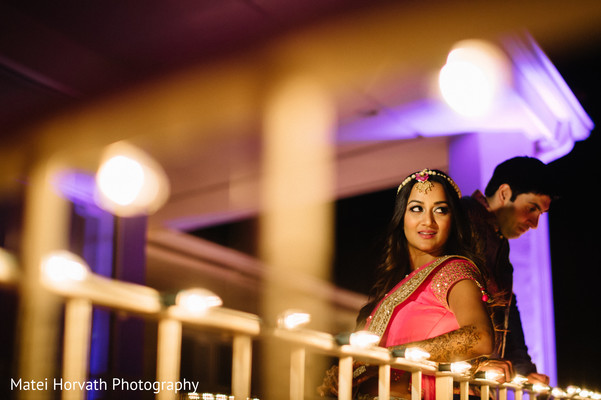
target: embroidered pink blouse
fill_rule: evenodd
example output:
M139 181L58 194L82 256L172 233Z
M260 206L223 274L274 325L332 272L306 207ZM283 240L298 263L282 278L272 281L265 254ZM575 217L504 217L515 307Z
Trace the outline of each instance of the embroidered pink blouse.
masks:
M391 310L391 315L380 342L380 346L389 347L411 342L435 337L459 328L457 321L448 304L448 293L455 283L468 278L478 283L480 279L480 273L471 262L462 258L449 258L434 270L411 295ZM396 286L389 294L390 296L401 287L411 281L418 274L433 264L431 263L423 266L414 271ZM377 306L376 310L384 303L386 299Z

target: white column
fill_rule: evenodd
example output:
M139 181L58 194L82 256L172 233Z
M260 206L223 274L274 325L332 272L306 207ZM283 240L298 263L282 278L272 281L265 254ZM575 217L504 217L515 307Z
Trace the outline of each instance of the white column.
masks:
M58 362L57 352L60 336L60 318L61 302L57 297L49 293L41 284L41 261L45 254L51 251L68 248L68 232L69 210L67 201L59 196L53 182L56 174L62 170L61 163L45 160L36 160L30 173L27 188L25 206L22 256L23 274L21 284L21 296L18 334L20 338L18 368L19 377L25 380L42 382L56 375ZM16 395L20 399L51 399L52 390L41 390L39 391L22 391Z
M278 314L289 308L299 309L312 315L311 322L315 328L328 323L331 319L327 315L328 304L314 294L313 290L292 290L292 285L286 285L286 279L329 280L332 251L333 150L332 146L335 123L335 104L328 91L320 82L310 77L292 74L276 80L265 103L262 199L263 205L260 228L260 246L261 258L265 264L264 285L261 316L267 325L275 324ZM285 398L289 393L287 371L289 367L288 348L275 341L265 346L262 357L264 388L263 398L269 400ZM307 371L307 384L316 387L322 378L319 367Z

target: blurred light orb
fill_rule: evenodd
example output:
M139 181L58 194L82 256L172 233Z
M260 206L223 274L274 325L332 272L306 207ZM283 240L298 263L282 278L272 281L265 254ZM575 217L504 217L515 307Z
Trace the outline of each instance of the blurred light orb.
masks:
M104 162L98 171L97 178L97 183L100 190L108 197L121 206L125 206L133 203L140 194L144 181L144 172L142 167L139 163L132 159L122 155L118 155Z
M420 362L427 360L431 355L430 353L420 348L416 347L409 347L405 349L404 358L405 358L411 361Z
M301 311L295 310L287 310L279 315L277 321L277 326L283 328L292 330L300 327L307 324L312 320L310 314Z
M497 371L493 370L487 370L485 371L479 371L475 374L475 378L477 379L481 379L490 381L494 381L502 377L504 375L503 374Z
M96 176L96 202L102 208L116 215L121 216L147 215L155 211L163 205L168 198L169 190L168 180L162 167L146 154L140 150L124 142L118 142L107 147L104 152Z
M585 398L590 397L592 393L587 389L583 389L578 393L579 397ZM532 389L536 391L534 388Z
M380 340L379 336L371 332L361 330L363 331L358 331L351 334L349 340L349 344L353 346L364 348L374 346L378 344Z
M47 279L54 282L81 281L85 280L89 273L89 268L84 260L78 256L66 250L60 250L47 254L42 261L42 266L43 276Z
M191 314L202 314L212 307L217 307L222 305L222 299L208 289L195 288L181 291L176 295L176 305L184 309Z
M526 384L528 382L528 378L525 377L525 376L518 374L510 381L515 384L522 385Z
M533 391L537 393L545 392L550 390L550 387L544 384L538 383L534 383L532 386L532 391Z
M439 86L442 97L455 112L467 117L476 117L483 116L491 110L493 105L508 85L509 79L509 69L506 57L496 46L480 40L467 40L457 43L448 55L446 64L441 68L439 75Z
M464 374L468 372L472 367L472 366L473 365L468 362L463 361L457 362L451 363L450 368L451 372L459 374Z

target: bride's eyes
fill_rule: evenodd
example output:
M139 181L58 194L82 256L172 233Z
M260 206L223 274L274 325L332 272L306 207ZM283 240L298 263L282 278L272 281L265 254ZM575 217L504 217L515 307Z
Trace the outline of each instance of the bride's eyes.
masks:
M445 215L449 214L450 210L448 206L441 206L434 208L433 212L438 214ZM410 211L416 213L425 211L424 210L424 208L420 205L414 205L409 208Z
M442 207L437 207L434 211L434 212L442 215L446 215L449 214L450 211L448 206L440 206Z
M419 212L423 211L423 207L418 205L415 205L411 207L408 209L412 212Z

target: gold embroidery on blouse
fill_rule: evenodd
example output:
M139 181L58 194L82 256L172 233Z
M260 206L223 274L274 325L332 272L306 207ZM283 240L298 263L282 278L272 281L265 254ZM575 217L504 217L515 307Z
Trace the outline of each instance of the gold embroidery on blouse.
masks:
M387 295L373 315L368 330L373 333L381 337L385 331L391 317L395 308L407 299L410 295L414 293L425 280L437 267L450 258L458 258L470 261L462 256L449 255L439 258L426 267L419 271L411 278L406 282L398 287L394 292Z
M436 298L440 301L442 305L449 308L447 299L448 291L452 285L461 280L468 279L474 281L479 287L481 286L478 281L479 273L473 263L463 259L450 261L450 262L439 269L434 275L432 279L432 290Z

